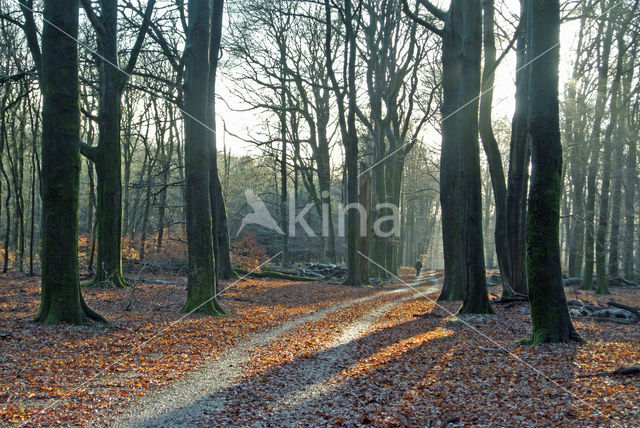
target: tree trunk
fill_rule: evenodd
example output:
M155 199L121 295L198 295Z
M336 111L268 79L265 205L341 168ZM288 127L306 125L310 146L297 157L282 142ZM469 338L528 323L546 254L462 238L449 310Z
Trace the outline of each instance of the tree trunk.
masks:
M99 39L99 52L102 58L100 62L100 93L98 111L98 123L99 133L97 150L86 150L82 152L95 162L98 183L97 188L97 230L98 248L96 276L92 284L104 286L121 287L129 286L122 272L122 189L120 130L121 110L121 97L127 78L132 71L149 24L150 15L156 0L152 0L147 3L144 19L127 65L126 70L119 69L117 23L118 9L117 0L100 0L100 17L96 16L89 0L83 0L83 5L87 14L91 17Z
M6 126L5 105L9 92L7 91L3 99L2 110L2 116L0 120L0 173L6 182L7 188L7 194L5 200L5 217L6 215L5 232L3 266L2 272L7 274L9 259L9 245L11 226L11 215L10 208L11 196L12 194L10 181L4 165L2 156L3 156L4 147L8 146L8 142ZM1 185L0 187L0 195L1 197ZM0 205L2 202L0 197Z
M87 269L89 274L93 274L93 270L96 242L96 228L97 226L94 211L97 199L95 191L94 169L92 160L87 160L87 172L89 183L89 212L88 217L89 239L91 240L89 257Z
M326 67L337 99L338 117L345 153L346 193L347 205L358 204L358 138L356 124L356 100L357 96L356 79L356 36L353 26L353 13L351 0L345 0L344 7L345 13L344 17L346 30L345 35L345 40L347 44L346 85L346 92L341 92L333 67L331 27L332 29L331 6L329 0L325 0L325 22L326 26L325 53ZM359 219L360 212L356 209L348 209L347 214L347 265L349 270L344 285L361 286L360 267L360 261L362 256L358 254L358 243L360 234ZM345 96L348 103L345 108L344 102Z
M120 139L120 124L121 108L120 103L122 74L113 64L118 64L117 19L117 2L113 0L104 0L100 2L101 11L100 20L103 30L100 36L100 54L104 58L100 63L100 73L98 117L98 145L94 155L88 157L95 162L97 177L97 260L95 285L119 287L124 287L128 285L122 272L121 250L122 224L121 202L122 198Z
M459 311L461 313L494 313L489 301L486 280L482 226L482 193L478 133L478 101L481 83L482 21L481 6L479 2L465 2L463 6L463 15L464 31L462 39L460 100L461 108L459 112L461 126L459 132L461 155L462 182L464 190L463 201L464 224L463 247L465 254L465 293L463 305Z
M609 197L611 178L611 164L613 148L612 139L614 130L618 124L618 108L617 99L619 91L623 64L623 53L624 47L622 29L618 36L618 42L619 54L617 58L616 72L611 86L610 117L605 133L602 172L602 181L600 193L599 218L596 239L596 263L597 285L596 292L599 294L609 294L606 264L606 241L608 228L609 212Z
M208 104L209 109L208 122L215 132L209 134L210 141L209 180L213 224L212 231L213 235L214 255L216 262L216 271L218 279L231 279L237 276L232 266L231 255L226 208L219 176L217 161L217 130L215 118L215 83L221 39L224 0L214 0L212 10L212 28L210 46L210 57L211 65L209 73L209 92L210 100Z
M461 67L458 56L461 49L461 40L458 32L462 22L460 0L452 0L443 31L442 42L442 63L443 97L441 110L442 118L442 135L440 173L440 194L444 259L444 278L443 285L438 301L445 301L459 300L464 297L465 264L464 257L465 252L460 235L463 228L462 208L463 200L462 192L463 188L462 178L460 172L461 158L461 150L459 146L459 122L458 115L454 113L458 109L459 83L461 79Z
M624 175L624 225L622 253L622 260L623 274L625 278L632 280L636 277L635 272L634 246L635 238L635 207L634 207L638 177L637 162L637 142L636 138L628 127L628 117L623 119L624 132L620 133L622 138L617 143L627 145L627 154ZM635 57L637 46L633 44L629 56L629 63L626 65L623 89L623 93L629 93L634 76Z
M334 226L331 206L330 179L330 163L328 146L328 142L326 136L326 128L324 131L324 137L321 136L322 132L319 128L319 143L318 141L319 154L316 160L318 169L318 181L323 210L323 230L326 223L328 229L323 231L323 236L326 232L323 259L327 262L336 262L335 230Z
M515 101L516 105L512 121L512 129L510 145L510 153L507 194L505 200L505 207L507 242L510 271L507 278L511 289L516 292L523 294L527 293L526 274L526 213L528 178L528 169L530 156L528 142L527 124L528 108L529 67L525 65L528 57L526 36L528 0L521 0L521 32L518 36L517 42L516 87Z
M42 180L43 186L42 249L42 293L40 306L36 321L47 324L62 323L80 324L93 320L105 322L104 318L89 308L83 299L80 291L78 257L78 211L80 160L79 146L80 124L77 45L75 41L78 33L78 1L65 1L45 0L44 23L42 41L42 57L41 80L43 99L43 151Z
M216 299L216 280L213 251L212 230L212 221L209 179L210 130L201 124L207 123L207 106L210 101L208 87L210 63L202 58L208 58L210 42L210 8L208 0L188 0L188 27L185 52L184 107L185 119L186 214L188 250L188 268L187 299L181 311L185 313L197 313L207 315L219 315L223 313Z
M602 50L600 55L596 102L594 110L593 124L593 128L590 139L590 151L587 184L587 199L585 221L585 257L583 275L582 288L588 290L593 289L594 258L595 238L596 233L595 222L595 207L597 190L597 175L599 166L601 142L600 143L601 131L601 125L604 113L607 95L607 86L609 67L609 60L613 31L613 23L609 19L602 43ZM602 8L606 7L602 4Z
M617 276L620 274L620 239L621 219L622 211L621 207L622 201L622 186L624 167L623 154L625 135L624 119L618 121L617 125L616 138L614 149L613 171L612 196L611 225L610 233L609 256L607 271L610 276Z
M359 202L364 208L367 213L371 213L372 202L371 197L372 193L371 188L372 184L371 175L368 165L361 163L361 168L362 172L360 177L359 190ZM360 271L361 276L360 281L364 284L369 284L369 270L367 267L369 263L365 257L369 257L369 244L370 238L368 234L359 236L358 248L363 258ZM370 216L367 214L367 228L370 228Z
M279 162L280 184L280 209L282 236L282 266L288 266L289 262L289 221L290 209L295 210L295 207L288 207L288 187L287 164L287 106L286 102L287 84L285 68L287 56L286 47L286 40L282 40L279 47L280 53L279 63L280 69L280 86L279 90L280 106L279 116L280 126L281 150L281 156Z
M529 2L528 28L531 57L537 59L530 63L528 130L531 144L531 183L528 208L527 229L527 278L532 324L532 344L563 342L581 339L575 330L570 317L562 283L559 237L560 201L562 190L562 150L559 125L558 80L560 15L559 0L537 0Z
M495 79L496 53L494 30L494 0L483 1L484 18L483 23L484 45L484 63L482 77L482 90L479 117L479 130L484 150L487 157L493 190L495 205L495 252L497 256L499 269L504 278L510 278L509 257L507 247L506 206L506 195L507 191L502 160L497 141L494 135L491 122L492 117L493 88Z
M635 212L634 205L636 194L636 183L638 178L637 161L637 142L633 138L629 138L626 143L627 149L627 155L625 173L625 183L624 234L624 244L622 249L623 273L624 277L630 280L635 279L634 239L635 241Z

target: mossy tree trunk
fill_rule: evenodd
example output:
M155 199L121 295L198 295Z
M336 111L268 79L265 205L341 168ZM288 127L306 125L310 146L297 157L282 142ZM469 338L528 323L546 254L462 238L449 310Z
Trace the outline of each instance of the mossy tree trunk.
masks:
M42 194L43 211L42 224L42 293L40 306L36 321L48 324L62 323L81 324L92 320L104 322L104 318L87 306L80 293L78 254L78 214L80 159L79 147L80 123L77 45L74 40L78 33L78 1L66 1L46 0L44 6L44 23L42 41L41 87L43 99Z
M210 66L209 55L211 23L211 12L209 0L188 0L188 25L185 52L184 106L185 120L186 218L188 249L188 268L187 299L182 309L183 313L197 313L207 315L219 315L223 313L216 299L216 276L215 272L212 233L212 220L209 177L210 134L212 130L203 125L207 123L208 103L212 102L209 95L209 76Z
M95 284L102 286L124 287L128 285L123 275L121 255L122 249L122 196L120 130L121 104L120 106L122 76L120 71L103 60L100 65L100 92L98 112L98 125L99 133L97 149L91 157L95 164L97 176L97 257ZM117 64L117 7L116 2L107 1L102 3L102 21L104 30L102 38L102 48L100 53L113 64Z
M558 80L560 19L559 0L536 0L529 3L528 18L529 44L532 58L537 58L530 65L528 129L531 146L531 184L529 197L527 227L527 277L532 324L532 335L531 340L532 344L563 342L581 339L575 330L569 314L562 281L559 236L560 204L562 189L562 149L559 125Z

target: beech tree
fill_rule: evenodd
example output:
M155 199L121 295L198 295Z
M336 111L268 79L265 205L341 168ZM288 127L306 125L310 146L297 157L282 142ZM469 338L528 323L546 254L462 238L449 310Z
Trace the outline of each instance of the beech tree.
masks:
M440 190L445 277L439 300L464 300L461 313L479 313L492 312L488 297L485 274L482 227L482 204L478 130L478 101L480 93L482 34L482 13L480 3L452 0L448 12L441 10L427 0L420 1L435 19L443 24L441 29L410 10L408 3L404 0L405 13L442 38L442 73L443 91L441 109L442 120L441 129L442 138L440 174Z
M188 270L187 299L182 309L184 313L194 312L206 315L219 315L224 312L216 300L216 275L214 263L210 185L209 159L211 146L211 138L209 134L215 131L205 125L207 121L208 104L212 101L209 94L211 23L211 9L209 0L188 0L188 24L185 51L184 100L185 138L186 198L186 209L188 260ZM220 21L215 20L216 25L220 25Z
M42 148L42 201L43 205L42 228L42 293L40 306L36 321L48 324L61 323L81 324L92 320L105 322L104 318L90 308L84 301L80 291L78 257L78 215L80 156L79 148L80 138L80 120L77 46L75 41L78 33L78 0L63 1L46 0L44 4L41 62L41 87L43 99L42 120L43 131Z
M528 105L528 93L530 68L526 66L528 56L527 41L527 18L528 0L520 0L520 21L516 44L516 79L515 108L511 124L512 125L509 156L509 169L507 179L507 190L505 198L505 220L508 264L509 270L507 279L510 287L515 292L523 294L527 293L526 274L526 217L528 170L530 156L527 127Z
M93 283L97 285L104 285L123 288L127 283L122 272L122 188L120 131L121 111L121 99L125 86L136 64L150 21L156 0L150 0L147 4L142 23L127 63L122 70L118 68L119 59L117 31L118 11L116 0L99 0L100 14L96 14L90 0L82 0L82 5L97 35L100 70L100 80L99 87L100 93L97 119L98 125L98 145L94 147L82 143L82 153L94 162L97 174L97 239L98 243L96 277Z
M356 125L356 100L357 96L356 79L356 36L354 26L354 10L351 0L346 0L340 14L344 20L346 49L345 54L346 59L345 68L344 85L339 84L334 68L334 61L332 39L332 10L329 0L324 0L326 33L325 44L326 66L337 103L339 127L345 151L346 189L346 199L348 204L357 204L359 200L358 136ZM360 286L362 279L360 273L361 265L366 265L366 261L358 253L358 244L360 233L359 211L351 208L347 213L347 264L349 272L344 285Z
M528 2L528 44L531 50L530 56L536 60L530 62L528 124L531 148L531 182L528 205L527 230L527 278L532 324L531 343L567 342L573 340L582 341L581 337L577 334L570 317L562 281L559 238L560 200L562 192L562 147L560 138L558 86L560 13L558 0L539 0Z
M217 166L217 131L215 115L215 87L222 33L222 28L224 0L214 0L212 6L210 51L209 52L210 66L208 83L209 87L209 94L207 122L213 129L209 134L209 175L210 196L213 222L212 235L217 276L221 279L227 279L237 277L231 263L229 238L226 208Z

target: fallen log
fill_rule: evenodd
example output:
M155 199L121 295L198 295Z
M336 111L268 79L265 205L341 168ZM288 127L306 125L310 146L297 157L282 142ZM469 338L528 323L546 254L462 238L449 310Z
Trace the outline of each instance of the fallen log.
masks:
M625 367L621 367L612 372L611 371L611 376L620 376L635 375L640 374L640 366L627 366Z
M576 378L603 377L610 376L628 376L633 375L640 374L640 366L624 366L610 372L601 372L590 374L576 375Z
M635 315L638 319L640 322L640 309L629 306L615 302L616 301L610 301L606 304L609 306L624 310L629 312Z
M638 288L640 288L640 284L639 283L635 283L627 280L623 278L620 278L621 282L622 282L631 287Z
M612 276L607 278L609 287L613 287L632 288L636 288L640 287L640 284L636 283L633 282L618 276Z
M599 372L587 374L580 374L573 376L556 376L549 378L554 380L561 379L583 378L602 377L625 376L629 376L640 375L640 366L623 366L613 371L605 372Z
M492 303L503 304L503 303L520 302L528 302L528 298L524 295L516 294L516 295L505 297L500 297L502 298L492 300Z
M167 285L186 285L186 282L182 282L178 281L179 282L150 279L140 278L141 279L127 277L126 280L130 282L139 282L152 284Z
M236 268L235 271L240 277L249 276L255 278L269 278L282 279L294 281L302 281L309 282L318 281L318 278L314 278L292 274L289 274L271 270L259 271L252 272L241 269Z
M620 324L624 324L626 325L635 323L635 321L629 319L621 318L617 318L601 316L586 316L589 318L599 322L608 322Z

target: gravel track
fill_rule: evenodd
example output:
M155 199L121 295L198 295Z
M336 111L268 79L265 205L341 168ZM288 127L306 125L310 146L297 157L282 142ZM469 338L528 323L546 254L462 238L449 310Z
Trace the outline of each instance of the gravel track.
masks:
M348 300L337 305L308 314L270 330L257 334L248 340L210 360L202 367L159 391L150 393L128 407L110 426L125 427L211 426L216 420L215 416L227 410L226 402L232 398L234 382L242 376L244 367L250 361L252 352L265 346L293 329L321 320L328 315L354 305L371 302L371 308L353 322L340 326L336 338L325 345L323 351L313 358L302 358L287 366L286 373L278 373L278 388L270 394L269 406L260 417L265 423L259 422L255 426L276 425L293 425L297 423L296 415L290 412L291 407L300 410L300 404L331 391L336 373L358 359L358 349L348 345L356 339L365 335L381 316L398 304L438 290L439 281L422 277L410 286L379 292L365 297ZM388 303L374 301L396 294L400 296ZM419 287L420 293L415 292L411 287Z

